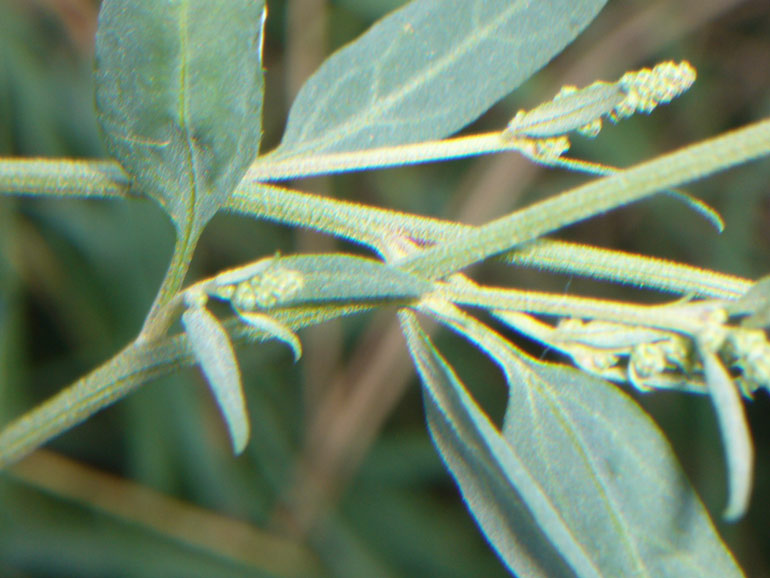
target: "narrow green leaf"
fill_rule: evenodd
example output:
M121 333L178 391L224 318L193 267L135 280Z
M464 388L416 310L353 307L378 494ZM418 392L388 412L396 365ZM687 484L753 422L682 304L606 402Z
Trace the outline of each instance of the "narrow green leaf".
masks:
M303 87L291 109L285 136L275 154L280 158L310 153L357 150L443 138L473 121L497 101L512 91L555 56L583 30L605 4L607 0L554 0L535 2L520 0L415 0L375 24L367 33L329 58Z
M139 191L157 200L167 211L177 227L201 229L228 198L257 154L261 132L263 77L261 65L262 26L265 13L262 0L105 0L101 7L96 43L96 103L99 121L108 150L121 164Z
M270 264L271 269L286 269L300 274L302 286L289 297L280 302L280 306L291 306L304 303L316 303L332 301L363 301L400 300L416 298L432 290L433 285L417 276L406 272L377 260L344 254L318 254L281 257L274 258Z
M718 421L727 462L728 480L728 500L723 516L727 521L735 521L745 514L750 499L753 480L754 448L739 391L718 356L699 340L699 353L703 363L705 378Z
M453 371L420 328L413 313L402 311L399 315L411 354L422 379L426 413L430 432L442 458L457 482L472 514L503 562L519 577L602 576L601 572L588 557L578 541L580 537L572 534L538 481L534 479L522 459L506 441L473 400Z
M546 495L573 536L604 576L737 576L741 575L715 531L699 499L685 478L661 432L636 404L611 384L570 368L526 360L502 337L473 318L446 304L429 302L427 311L475 343L499 364L510 386L510 398L503 429L504 440Z
M257 330L265 333L282 341L292 349L295 361L299 360L302 355L302 348L300 340L294 332L284 324L274 318L264 314L251 312L238 312L239 318L252 327Z
M250 427L241 381L240 373L231 342L226 332L217 319L202 306L192 306L182 314L182 322L188 337L191 349L207 380L227 425L234 452L239 455L248 443Z
M608 118L614 122L640 112L649 113L660 104L667 103L689 89L696 77L695 69L687 62L676 63L669 61L660 63L653 68L626 73L621 79L613 83L599 81L585 88L565 87L551 101L544 103L530 111L520 111L508 125L505 133L510 136L549 137L562 135L575 130L589 136L596 136L601 129L603 118Z
M582 128L611 113L626 97L618 83L598 82L582 89L559 93L555 98L538 106L530 111L521 111L510 121L506 130L506 136L550 137L562 135Z

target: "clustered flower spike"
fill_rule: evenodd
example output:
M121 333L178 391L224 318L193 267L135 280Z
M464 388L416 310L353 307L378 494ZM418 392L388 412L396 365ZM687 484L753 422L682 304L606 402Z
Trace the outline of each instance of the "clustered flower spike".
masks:
M230 302L236 312L271 308L283 300L289 299L298 293L304 286L304 279L301 273L275 265L275 258L267 258L252 264L225 272L216 278L210 291L212 296Z
M671 389L700 393L707 391L703 364L698 360L693 339L670 331L599 321L584 321L580 319L563 319L551 330L540 324L537 334L533 331L531 335L570 356L577 365L587 371L614 382L628 382L640 391L655 389ZM722 307L710 308L704 303L704 326L698 336L701 343L718 356L745 397L751 398L758 389L770 389L770 342L764 328L752 328L737 323Z
M743 394L748 397L752 397L754 392L762 387L770 390L770 344L764 330L755 329L737 328L728 334L724 346L720 352L731 368L737 371L739 375L736 380Z
M589 137L596 137L602 128L602 119L606 117L615 122L639 112L649 113L660 104L666 104L690 88L696 77L695 69L686 61L679 63L668 61L649 68L627 73L616 83L598 81L582 89L572 86L564 86L553 99L529 111L520 110L510 122L503 134L503 138L518 145L524 154L540 158L559 158L571 145L565 134L575 131Z
M613 121L628 117L637 112L651 113L658 104L666 104L690 88L696 79L696 71L688 62L684 61L678 64L672 61L657 64L653 69L645 68L635 72L626 73L618 83L626 96L622 103L615 108L610 115Z

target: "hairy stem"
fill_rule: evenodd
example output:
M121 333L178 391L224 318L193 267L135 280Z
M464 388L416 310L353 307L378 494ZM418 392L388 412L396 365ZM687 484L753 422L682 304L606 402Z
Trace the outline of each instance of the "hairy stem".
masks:
M303 226L365 244L382 253L386 252L388 237L399 235L424 243L443 243L476 229L472 226L332 199L259 183L243 183L228 203L228 208L240 213L296 226ZM752 281L661 259L572 243L538 238L504 254L503 259L513 264L590 277L682 294L690 293L713 297L735 297L746 293Z
M578 318L609 321L617 323L650 327L678 332L691 336L695 335L702 329L705 318L701 313L719 307L719 302L685 304L679 305L639 305L623 302L566 295L498 288L479 287L474 284L456 284L449 283L440 286L436 293L441 299L457 304L501 311L510 311L570 318Z
M263 182L293 179L345 172L349 172L434 162L492 153L519 150L520 146L517 142L503 139L502 132L498 131L484 134L411 144L357 151L293 157L285 159L273 159L271 153L258 158L245 175L245 181Z
M159 344L136 345L132 343L108 361L20 418L6 426L0 433L0 468L20 459L49 440L83 421L101 409L127 395L139 386L152 378L166 373L180 366L183 358L184 345L179 337Z
M770 154L770 120L766 120L660 157L553 197L496 220L447 242L401 260L394 264L420 276L435 279L457 272L470 265L566 226L641 199L658 191L674 187L760 157Z
M78 198L125 198L129 196L129 180L118 163L111 161L56 159L30 159L0 158L0 194L73 197Z
M4 427L0 433L0 469L19 460L56 436L84 421L92 415L129 394L145 383L194 363L185 334L143 343L134 341L103 364L30 411ZM327 306L294 309L275 316L294 330L323 322L327 320L368 310L373 304L358 305L331 304ZM273 339L271 335L253 330L232 319L224 324L235 344L251 341Z
M176 243L169 267L163 281L138 338L138 342L147 342L161 337L170 327L173 322L176 308L168 306L181 289L190 265L196 247L199 234L189 228Z

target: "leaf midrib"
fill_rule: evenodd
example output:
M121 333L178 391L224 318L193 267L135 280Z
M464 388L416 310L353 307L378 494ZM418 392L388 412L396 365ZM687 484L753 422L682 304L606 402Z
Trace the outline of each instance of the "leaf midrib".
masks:
M180 232L185 245L189 242L196 219L196 210L200 184L198 176L198 164L195 152L195 141L191 130L189 94L190 87L188 53L189 39L189 2L183 2L180 6L179 33L180 59L179 88L179 96L177 114L178 121L186 143L187 170L190 177L190 189L187 196L187 208L184 221L180 225L182 230Z
M562 402L557 392L544 380L540 376L536 376L540 385L530 388L539 391L542 397L553 413L558 416L563 428L570 433L572 438L580 452L582 458L592 473L592 481L597 489L604 497L607 512L615 521L614 525L623 536L622 541L626 546L625 551L629 553L634 562L634 566L645 576L650 576L649 569L637 547L640 541L633 530L633 525L619 506L614 494L606 482L606 477L594 456L591 448L591 444L573 419L573 413ZM590 408L583 408L590 413Z

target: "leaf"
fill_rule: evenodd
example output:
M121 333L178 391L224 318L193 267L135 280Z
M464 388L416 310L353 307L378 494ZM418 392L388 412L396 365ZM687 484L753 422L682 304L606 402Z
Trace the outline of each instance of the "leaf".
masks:
M410 351L423 383L423 394L430 433L444 461L457 482L471 512L502 560L515 575L533 577L585 576L602 576L565 524L538 482L534 479L522 461L472 399L463 385L420 328L413 314L403 310L399 315ZM562 547L557 551L548 534Z
M742 575L714 528L705 509L684 475L668 443L658 428L640 407L615 386L571 368L532 362L520 365L519 379L511 383L510 399L502 431L511 445L519 449L536 477L555 500L566 521L577 535L583 536L587 547L598 559L605 575L722 577Z
M358 150L444 138L474 120L500 99L511 92L556 55L583 30L605 4L607 0L556 0L533 2L522 0L415 0L376 23L368 32L330 57L301 89L291 109L284 138L274 154L280 158L312 153Z
M228 198L257 154L261 133L261 114L264 82L261 64L262 26L265 13L263 0L104 0L100 11L96 45L95 95L99 121L107 148L133 180L133 184L140 192L157 200L168 212L178 229L186 229L188 223L199 231Z
M750 499L753 479L754 449L740 394L727 371L716 354L709 349L705 344L698 340L698 349L703 365L706 382L718 421L727 462L728 480L728 502L723 515L726 521L736 521L745 514Z
M246 323L258 331L265 333L283 342L291 348L294 356L295 362L299 360L302 355L302 348L300 340L297 336L289 327L277 320L265 314L251 312L237 311L239 317Z
M521 358L501 336L454 307L428 302L429 312L463 334L490 355L503 369L511 390L501 440L520 459L521 465L545 496L585 555L603 576L738 576L742 575L716 533L701 502L685 478L663 435L637 404L611 384L568 367L539 363ZM552 528L540 526L564 558L563 545L556 541ZM520 533L533 532L524 519L516 521ZM484 478L492 468L471 470L469 475ZM512 495L521 480L512 476L508 478ZM464 444L474 439L465 431ZM497 540L487 532L490 542ZM490 436L500 436L496 430Z
M203 306L194 306L187 309L182 316L182 322L190 342L191 348L207 380L227 425L234 452L239 455L248 443L250 427L241 381L240 373L231 343L226 332L215 317Z
M539 138L557 136L583 128L612 113L615 108L625 100L626 96L618 83L597 82L589 86L581 89L562 90L555 98L540 105L530 111L521 111L510 121L506 130L506 136L526 136Z
M400 300L416 298L433 290L433 285L417 276L406 272L377 260L344 254L318 254L281 257L276 257L271 260L269 270L282 269L299 272L302 282L302 287L288 298L281 300L280 306L291 306L302 303L337 301L358 301ZM225 279L230 282L239 277L229 270ZM241 277L248 278L249 266L241 268Z

